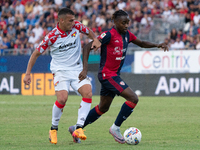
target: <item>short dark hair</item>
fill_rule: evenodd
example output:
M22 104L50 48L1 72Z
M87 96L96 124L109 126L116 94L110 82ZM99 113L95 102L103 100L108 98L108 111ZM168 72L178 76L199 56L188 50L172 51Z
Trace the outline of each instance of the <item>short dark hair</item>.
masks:
M121 17L122 16L128 16L128 13L122 10L117 10L119 11L114 11L116 12L112 15L112 19L115 20Z
M58 13L58 17L60 17L61 15L72 14L70 15L75 15L73 11L71 9L67 8L64 8L60 9Z

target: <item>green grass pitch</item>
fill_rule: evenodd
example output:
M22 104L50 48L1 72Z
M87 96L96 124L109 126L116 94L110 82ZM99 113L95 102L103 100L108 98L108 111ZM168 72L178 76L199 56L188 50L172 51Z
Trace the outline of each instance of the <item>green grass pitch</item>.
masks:
M121 129L122 134L130 126L137 127L142 133L142 141L137 145L120 144L114 141L113 137L109 133L109 128L113 123L124 101L124 99L120 97L116 97L111 105L110 110L95 122L84 129L86 129L85 134L87 135L87 139L80 144L73 143L71 136L68 131L68 127L75 124L77 120L77 114L81 98L78 96L70 95L59 124L58 137L58 142L56 145L52 144L48 141L48 134L51 124L52 106L56 99L56 96L37 96L5 95L0 95L0 149L5 150L86 150L162 150L200 150L200 97L140 97L139 103L130 117L122 124ZM93 96L93 100L92 107L96 106L99 102L99 96Z

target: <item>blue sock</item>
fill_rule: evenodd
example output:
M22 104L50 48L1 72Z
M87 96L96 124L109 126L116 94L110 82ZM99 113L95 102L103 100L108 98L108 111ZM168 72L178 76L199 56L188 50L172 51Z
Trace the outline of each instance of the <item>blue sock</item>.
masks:
M123 122L124 121L128 118L133 111L133 110L136 105L136 104L133 103L129 101L126 101L122 106L120 111L115 121L115 125L120 127Z
M99 118L100 118L103 113L100 111L98 105L96 106L92 109L90 111L84 123L83 128L89 124L93 123L95 121Z

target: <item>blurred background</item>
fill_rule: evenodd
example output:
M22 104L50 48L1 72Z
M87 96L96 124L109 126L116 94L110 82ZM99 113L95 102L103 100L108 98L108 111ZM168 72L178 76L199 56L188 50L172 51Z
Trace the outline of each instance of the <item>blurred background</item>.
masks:
M74 11L76 15L76 19L92 29L97 35L106 30L110 29L113 25L111 18L112 14L117 10L122 9L128 12L130 19L131 19L129 29L132 32L139 38L143 40L147 40L153 42L165 42L169 44L171 50L176 49L200 49L200 1L198 0L124 0L126 1L118 0L117 1L111 0L36 0L0 0L0 43L1 55L30 55L33 50L37 46L47 33L55 27L57 23L57 13L61 7L67 7ZM82 35L81 36L81 40L83 46L89 42L88 38ZM138 50L140 48L135 48L134 45L130 45L130 51Z

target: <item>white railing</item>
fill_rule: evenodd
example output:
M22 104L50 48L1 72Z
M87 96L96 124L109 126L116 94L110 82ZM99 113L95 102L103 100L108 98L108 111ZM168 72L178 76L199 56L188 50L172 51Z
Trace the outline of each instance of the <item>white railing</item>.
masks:
M15 55L13 56L17 55L15 56L24 55L31 55L34 50L35 49L2 49L4 50L0 50L0 56L4 56ZM147 48L133 47L132 45L128 47L127 54L132 55L130 54L134 54L135 51L162 51L162 49L158 48ZM100 49L96 51L92 51L89 53L95 55L100 54ZM42 55L49 55L50 53L49 51L45 51L47 52ZM182 50L192 50L190 49L180 49ZM171 50L173 49L168 49ZM178 50L179 50L179 49L175 49Z

